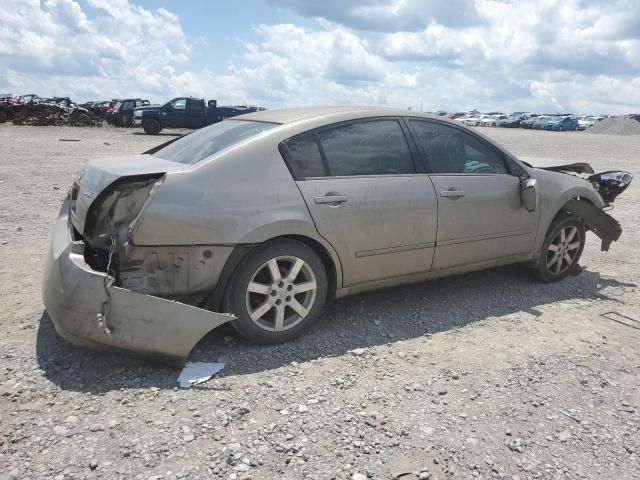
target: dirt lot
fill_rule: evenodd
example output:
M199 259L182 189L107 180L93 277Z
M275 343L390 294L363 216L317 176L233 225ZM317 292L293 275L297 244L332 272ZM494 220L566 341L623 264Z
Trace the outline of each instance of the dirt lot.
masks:
M640 186L635 184L617 200L614 214L624 226L623 237L607 252L600 252L598 239L590 233L582 262L585 272L553 286L537 283L519 266L508 267L343 299L331 305L317 327L293 343L265 348L243 342L227 327L209 334L191 355L197 361L226 361L226 368L216 379L188 391L176 389L177 370L78 349L60 340L41 306L40 283L50 230L74 174L87 159L143 151L170 137L151 137L120 129L85 129L0 125L0 352L0 478L137 478L314 479L513 478L588 478L619 479L640 477L640 331L601 316L611 311L640 320L640 248ZM640 175L640 137L500 129L483 129L519 155L590 161L596 170L618 168Z

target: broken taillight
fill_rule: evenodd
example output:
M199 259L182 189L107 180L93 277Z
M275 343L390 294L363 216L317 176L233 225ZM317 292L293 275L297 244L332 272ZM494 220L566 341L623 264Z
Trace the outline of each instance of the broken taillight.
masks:
M164 180L164 174L154 174L128 177L123 177L106 188L91 205L85 221L84 238L94 249L108 249L114 235L121 242L125 242L130 228L142 211L144 206L157 186Z

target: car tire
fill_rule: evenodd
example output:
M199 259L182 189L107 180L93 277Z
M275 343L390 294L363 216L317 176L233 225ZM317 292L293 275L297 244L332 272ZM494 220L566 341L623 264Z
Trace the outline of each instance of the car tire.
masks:
M562 132L563 130L564 132L564 128L561 126L559 126L558 129L558 131Z
M535 271L538 278L543 281L549 283L557 282L571 273L578 265L585 243L585 231L583 223L576 216L565 214L558 217L552 222L545 239Z
M146 120L143 125L143 128L146 134L152 135L156 135L160 132L161 128L159 122L156 120Z
M4 123L7 122L8 118L8 117L5 111L0 111L0 123Z
M235 330L248 340L260 344L274 344L288 341L296 337L309 328L317 319L326 301L328 289L328 281L324 264L316 252L306 244L295 240L284 239L271 241L252 250L241 262L232 275L223 298L223 310L236 316L236 320L231 323ZM291 293L300 288L300 293ZM291 273L294 268L298 271Z

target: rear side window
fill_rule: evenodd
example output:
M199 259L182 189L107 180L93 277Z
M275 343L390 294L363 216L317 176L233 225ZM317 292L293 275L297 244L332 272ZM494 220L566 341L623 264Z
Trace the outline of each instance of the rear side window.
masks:
M303 180L309 177L322 177L326 175L326 171L316 137L314 133L308 133L293 138L287 141L283 145L283 153L290 169L293 175L296 180Z
M351 176L374 175L405 174L415 173L410 151L404 134L398 121L394 119L356 122L337 126L317 133L324 152L330 176Z
M277 124L251 121L226 120L193 132L171 143L165 147L152 154L157 157L174 162L193 165L225 149L250 138L257 136L277 126Z
M418 143L422 149L433 173L501 174L507 174L508 170L503 154L480 139L460 129L439 123L414 120L409 120L411 129Z

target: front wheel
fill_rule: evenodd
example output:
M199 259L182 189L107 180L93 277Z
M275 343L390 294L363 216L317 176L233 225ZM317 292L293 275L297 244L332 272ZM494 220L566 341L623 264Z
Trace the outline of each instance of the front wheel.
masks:
M577 268L577 265L585 245L585 230L583 225L577 217L568 215L555 219L550 228L543 246L537 268L537 276L542 280L549 283L558 281L570 274L573 268Z
M327 275L322 261L312 248L303 243L293 240L277 240L265 244L251 251L234 272L226 289L223 304L224 310L233 314L238 318L231 325L247 339L260 344L273 344L287 341L297 336L312 325L317 318L326 301L328 286Z
M158 121L154 120L148 120L144 122L143 126L144 132L151 135L155 135L159 133L161 129L160 124Z

